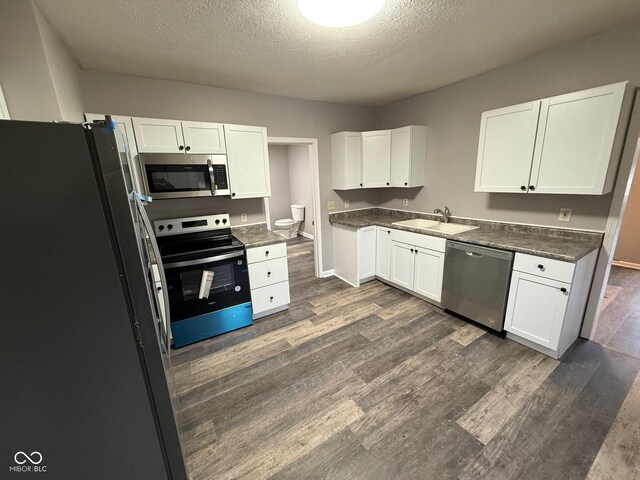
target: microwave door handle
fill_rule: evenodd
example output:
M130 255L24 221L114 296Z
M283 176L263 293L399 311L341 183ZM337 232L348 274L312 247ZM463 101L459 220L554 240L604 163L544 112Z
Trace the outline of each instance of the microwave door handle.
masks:
M211 187L211 192L212 196L216 196L215 181L214 175L213 172L213 166L210 158L208 158L207 161L209 175Z

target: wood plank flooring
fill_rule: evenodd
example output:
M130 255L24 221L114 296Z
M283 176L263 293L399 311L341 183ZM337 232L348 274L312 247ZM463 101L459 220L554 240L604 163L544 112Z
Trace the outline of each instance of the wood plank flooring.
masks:
M288 243L292 303L287 311L256 321L255 325L174 351L172 359L179 404L182 441L192 479L478 479L580 479L631 478L638 458L640 395L640 360L593 342L579 341L560 363L464 321L377 280L355 289L335 278L317 279L313 273L313 243L301 237ZM619 465L623 456L628 466L612 470L611 463Z

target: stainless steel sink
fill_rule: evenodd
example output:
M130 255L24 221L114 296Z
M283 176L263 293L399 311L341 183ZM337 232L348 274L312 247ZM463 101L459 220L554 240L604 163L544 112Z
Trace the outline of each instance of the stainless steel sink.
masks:
M413 228L424 229L422 230L451 234L456 234L480 228L476 226L448 223L442 223L438 221L423 219L412 219L396 222L394 222L394 225L399 225Z

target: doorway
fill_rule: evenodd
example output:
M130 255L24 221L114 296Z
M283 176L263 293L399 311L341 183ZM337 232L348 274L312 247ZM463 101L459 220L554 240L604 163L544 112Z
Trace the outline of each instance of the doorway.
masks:
M631 177L626 204L620 225L617 243L614 250L612 263L600 311L600 315L593 340L609 348L640 359L640 244L638 240L640 236L640 168L635 167L635 172Z
M322 245L321 224L319 220L320 204L318 155L317 150L317 139L288 137L268 137L271 190L271 197L264 197L265 215L268 229L280 234L284 237L305 237L313 241L315 277L320 277L323 271L322 262ZM298 216L304 211L304 217L300 220Z

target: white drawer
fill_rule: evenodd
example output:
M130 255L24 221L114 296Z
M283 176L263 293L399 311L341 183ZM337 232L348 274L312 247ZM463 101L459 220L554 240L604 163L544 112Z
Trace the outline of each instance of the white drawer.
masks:
M252 300L252 306L254 315L279 307L290 304L289 281L279 283L252 290L251 292Z
M259 288L288 280L288 272L287 257L282 257L271 260L250 264L248 266L251 289Z
M391 239L395 241L404 243L444 253L446 249L446 238L432 236L399 230L391 229Z
M531 274L571 284L575 268L575 264L567 262L520 253L516 253L514 263L513 270Z
M287 253L286 248L286 243L280 243L264 246L251 248L247 249L247 261L249 264L282 257L286 257Z

